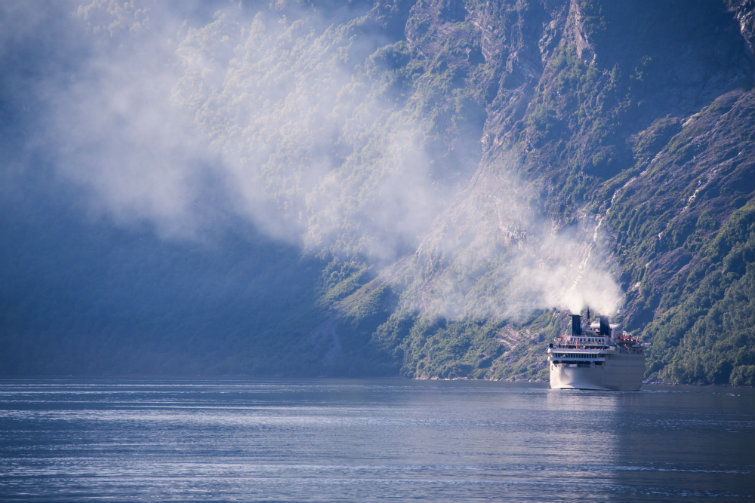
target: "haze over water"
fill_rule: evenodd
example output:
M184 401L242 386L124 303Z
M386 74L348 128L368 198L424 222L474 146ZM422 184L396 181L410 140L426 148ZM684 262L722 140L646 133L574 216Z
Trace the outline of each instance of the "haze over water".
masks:
M0 382L0 501L518 501L753 501L753 390L725 388L651 387L636 393L575 392L551 391L538 384L510 384L486 382L421 382L401 380L128 381L8 380Z

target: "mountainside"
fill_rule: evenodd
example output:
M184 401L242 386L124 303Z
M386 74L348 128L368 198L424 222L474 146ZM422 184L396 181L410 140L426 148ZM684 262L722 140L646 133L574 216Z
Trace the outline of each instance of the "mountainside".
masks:
M532 2L494 8L467 2L464 17L477 31L470 55L479 49L491 78L479 87L487 90L480 169L471 182L469 198L488 201L480 221L509 205L509 173L498 171L514 155L522 177L538 189L537 201L556 227L590 227L604 234L605 246L616 261L612 269L626 295L616 319L651 343L647 378L676 382L752 384L755 307L753 300L753 190L755 183L753 131L755 104L752 91L753 53L743 39L732 10L715 4L573 2L569 5ZM539 311L518 322L475 316L451 322L397 310L375 334L378 341L393 349L408 376L545 377L542 345L564 327L564 311ZM408 27L424 19L438 33L450 33L463 16L448 17L443 3L413 7ZM496 285L489 278L512 244L527 238L527 231L499 227L498 240L512 235L480 274L473 273L475 284ZM435 281L456 265L433 262L421 248L415 260L426 260L424 289L432 289ZM457 63L450 50L449 65L473 78L475 71L467 62ZM422 43L441 45L436 37L415 41L417 54L428 54ZM486 293L472 296L476 303ZM574 275L591 274L575 269Z
M546 379L545 345L566 326L569 312L590 308L609 315L650 344L646 378L665 382L752 385L755 381L755 106L752 1L552 1L401 0L373 2L286 2L185 8L145 2L118 11L99 1L41 14L5 5L4 18L17 20L5 30L0 57L9 71L0 88L4 161L1 197L0 374L404 375L408 377Z

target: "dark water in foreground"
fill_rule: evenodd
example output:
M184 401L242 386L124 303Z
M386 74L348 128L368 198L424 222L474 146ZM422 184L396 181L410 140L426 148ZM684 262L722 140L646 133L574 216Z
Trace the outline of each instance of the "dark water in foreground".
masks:
M0 381L0 501L454 501L677 501L753 501L755 479L753 389L649 387L642 392L622 393L550 391L540 385L479 382L419 382L398 380L234 381Z

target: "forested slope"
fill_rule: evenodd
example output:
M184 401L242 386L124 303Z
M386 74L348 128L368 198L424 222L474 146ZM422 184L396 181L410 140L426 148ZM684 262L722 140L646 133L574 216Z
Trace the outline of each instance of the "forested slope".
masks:
M649 343L646 378L666 382L751 385L755 382L755 67L752 1L445 0L338 2L311 1L189 6L144 2L111 10L103 1L31 15L20 6L3 6L8 24L0 56L7 71L0 88L4 159L0 197L0 372L4 375L402 375L411 377L546 378L544 346L566 326L569 310L601 310Z
M480 167L469 188L478 198L508 204L508 174L500 173L502 162L514 157L520 173L538 192L537 202L557 227L599 227L615 260L613 271L626 295L616 319L651 343L647 378L675 382L752 384L755 319L752 270L755 259L752 206L755 184L753 55L746 39L753 5L729 6L714 3L600 2L522 2L497 6L465 2L463 11L439 2L413 6L407 26L409 48L419 61L455 74L458 86L443 90L447 101L470 95L485 112ZM376 341L392 348L408 376L545 377L541 346L564 326L564 310L538 310L514 319L472 316L457 322L398 308L376 332ZM423 288L431 288L438 269L455 266L428 258L425 248L413 260L425 260ZM424 96L428 90L418 85L414 93ZM473 278L485 284L485 272ZM497 251L504 257L510 243Z

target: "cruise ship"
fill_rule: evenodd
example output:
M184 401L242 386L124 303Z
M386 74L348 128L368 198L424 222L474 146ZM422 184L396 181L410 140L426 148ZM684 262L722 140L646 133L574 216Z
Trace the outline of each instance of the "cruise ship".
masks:
M645 368L644 364L646 344L624 332L619 332L616 325L611 325L607 317L601 316L594 323L589 322L589 309L587 327L582 327L582 317L578 314L572 314L571 333L559 335L547 350L550 370L550 388L557 389L614 390L628 391L640 389Z

